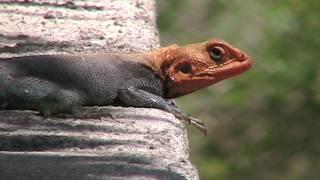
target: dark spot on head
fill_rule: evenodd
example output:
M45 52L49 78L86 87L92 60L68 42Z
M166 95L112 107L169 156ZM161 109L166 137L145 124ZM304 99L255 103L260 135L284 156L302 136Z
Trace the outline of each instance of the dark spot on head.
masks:
M187 63L182 64L180 67L179 65L179 69L182 73L186 74L188 74L192 73L192 68L191 64Z

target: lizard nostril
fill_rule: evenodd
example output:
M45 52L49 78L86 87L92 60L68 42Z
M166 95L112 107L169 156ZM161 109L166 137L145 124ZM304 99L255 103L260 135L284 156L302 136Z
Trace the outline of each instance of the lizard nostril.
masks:
M244 60L246 56L243 54L241 54L240 59L240 60Z
M247 54L241 53L237 53L236 52L235 57L236 60L241 62L246 60L249 59L249 56L245 55Z
M244 61L250 59L249 56L243 53L242 52L240 59L240 61Z

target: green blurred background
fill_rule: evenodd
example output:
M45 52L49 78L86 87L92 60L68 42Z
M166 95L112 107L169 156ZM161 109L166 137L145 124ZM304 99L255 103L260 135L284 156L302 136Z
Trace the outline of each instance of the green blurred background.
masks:
M299 0L265 1L249 0L245 1L237 0L158 0L158 23L162 45L173 43L185 44L207 40L212 37L218 37L245 51L255 60L253 68L245 74L219 83L208 88L187 96L178 99L178 103L181 108L193 116L206 121L208 125L208 133L206 137L193 128L189 128L190 151L193 164L198 168L201 179L238 180L320 180L320 49L320 0Z

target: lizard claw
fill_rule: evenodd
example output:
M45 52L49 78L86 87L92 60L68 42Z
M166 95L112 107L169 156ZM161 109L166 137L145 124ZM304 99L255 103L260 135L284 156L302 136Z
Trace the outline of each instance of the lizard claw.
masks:
M178 119L183 120L186 122L190 125L192 125L197 128L201 131L206 135L207 133L206 126L205 128L205 123L202 121L198 119L192 117L188 115L180 113L176 113L175 115Z
M191 119L190 120L191 125L195 126L197 128L201 131L206 135L207 134L207 130L204 122L198 119L194 118L190 116L187 116Z

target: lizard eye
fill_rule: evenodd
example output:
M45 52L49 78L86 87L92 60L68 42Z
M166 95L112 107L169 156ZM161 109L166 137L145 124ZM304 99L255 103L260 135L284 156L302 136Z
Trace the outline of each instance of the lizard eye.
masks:
M216 46L214 47L209 51L209 56L210 54L211 59L217 63L223 63L223 62L225 58L226 51L224 50L225 49L219 46Z
M180 71L185 74L189 74L192 73L192 66L190 64L186 63L184 64L183 64L179 67L179 71Z

